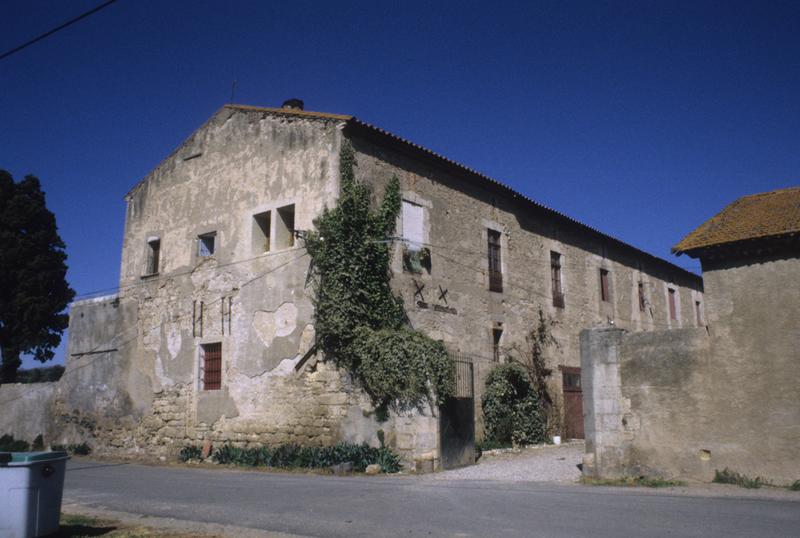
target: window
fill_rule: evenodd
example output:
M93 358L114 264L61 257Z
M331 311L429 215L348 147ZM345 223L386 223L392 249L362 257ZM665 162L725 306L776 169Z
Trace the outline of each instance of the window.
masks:
M669 314L671 320L677 320L676 301L675 296L676 294L675 289L668 288L668 294Z
M501 324L497 324L492 330L493 359L496 363L500 361L501 353L501 347L500 345L503 333L503 329Z
M701 305L701 301L695 301L695 303L696 323L698 327L702 325Z
M276 249L284 249L292 247L294 244L295 218L295 206L293 204L276 209L277 210L275 245Z
M501 232L490 229L488 231L488 262L489 284L490 291L498 292L502 292L503 288L501 262Z
M562 386L564 392L582 392L580 368L570 367L559 367L562 371Z
M422 206L405 200L402 200L402 235L403 239L406 243L408 250L417 251L421 249L424 242L423 223L424 211Z
M645 291L643 282L638 282L638 295L639 309L641 312L645 312L647 301L646 303Z
M553 304L555 307L564 308L564 298L561 281L561 255L555 251L551 251L551 276L552 286Z
M609 275L609 271L604 269L600 269L600 284L601 300L604 302L609 302L610 300Z
M219 390L221 387L222 361L222 344L218 342L217 343L203 344L201 347L202 385L202 390Z
M211 256L215 253L216 232L212 232L204 234L198 236L198 256L202 257L206 257Z
M154 275L159 272L160 254L160 239L156 238L150 238L147 242L148 246L146 271L145 275Z
M271 224L271 211L267 211L253 216L252 252L256 254L267 252L270 250Z

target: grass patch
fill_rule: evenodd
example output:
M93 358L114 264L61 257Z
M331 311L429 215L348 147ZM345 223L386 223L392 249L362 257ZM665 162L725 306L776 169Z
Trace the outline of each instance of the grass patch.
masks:
M60 531L53 536L57 538L80 538L100 536L108 536L115 531L118 530L118 526L111 522L87 516L79 515L62 514L60 522Z
M68 514L61 514L60 529L58 533L51 535L51 538L89 538L93 537L116 538L214 538L214 535L185 532L177 532L136 525L132 526L123 524L119 522L82 515Z
M772 486L773 484L768 480L759 476L752 478L731 470L726 467L721 471L719 470L715 470L715 475L712 482L716 483L737 485L749 489L757 489L763 486Z
M617 479L604 479L582 476L580 480L582 484L588 485L626 487L641 487L658 488L684 486L685 482L677 480L671 480L659 478L653 478L641 476L639 477L625 477Z

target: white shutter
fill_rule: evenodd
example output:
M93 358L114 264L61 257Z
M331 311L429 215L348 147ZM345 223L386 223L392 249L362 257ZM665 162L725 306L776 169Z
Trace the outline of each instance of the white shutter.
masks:
M403 238L408 244L410 250L419 250L424 242L423 231L423 207L407 201L402 201L402 216Z

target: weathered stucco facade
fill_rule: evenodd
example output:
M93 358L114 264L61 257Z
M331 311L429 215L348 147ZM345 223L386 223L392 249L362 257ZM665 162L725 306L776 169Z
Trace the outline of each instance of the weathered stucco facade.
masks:
M128 194L119 294L109 298L74 303L70 317L69 361L53 405L74 424L90 424L82 431L51 427L52 436L94 437L100 450L172 452L203 439L277 443L327 444L342 440L377 443L377 430L383 429L389 445L425 468L438 467L439 435L436 412L414 413L379 424L367 399L346 374L313 355L313 308L308 280L309 259L292 230L309 230L324 207L335 205L338 191L338 157L344 139L356 149L357 177L371 185L378 199L392 176L398 176L404 200L419 223L398 218L398 235L408 238L413 226L418 247L430 252L430 264L415 272L403 267L408 242L393 242L393 285L404 302L412 324L455 351L470 355L475 365L476 408L484 379L496 356L521 343L538 319L539 308L557 322L553 332L560 345L550 350L550 366L580 366L579 330L611 322L634 331L697 325L695 302L702 302L702 281L694 275L544 207L475 172L350 117L296 110L225 106ZM502 291L490 291L489 235L498 238ZM220 379L209 380L203 356L221 351ZM555 371L551 390L559 401L561 377ZM553 282L553 253L559 254L558 285ZM675 295L672 311L668 303L671 289Z

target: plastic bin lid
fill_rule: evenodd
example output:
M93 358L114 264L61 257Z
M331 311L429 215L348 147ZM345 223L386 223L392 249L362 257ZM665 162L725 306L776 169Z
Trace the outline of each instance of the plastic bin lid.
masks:
M43 462L62 459L67 457L67 453L64 451L51 451L45 452L42 451L38 452L10 452L11 458L9 465L30 463Z

